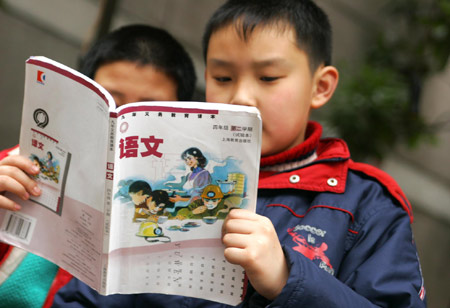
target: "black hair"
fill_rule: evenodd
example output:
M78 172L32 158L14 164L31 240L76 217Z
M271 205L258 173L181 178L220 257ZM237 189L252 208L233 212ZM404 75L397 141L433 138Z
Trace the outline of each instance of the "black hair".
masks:
M97 70L102 65L117 61L123 60L133 62L139 65L150 65L164 73L174 80L177 86L177 98L181 101L187 101L191 100L195 89L196 79L196 74L192 60L181 44L165 30L147 25L128 25L111 32L96 42L81 60L80 65L80 72L93 79Z
M313 72L322 64L327 65L331 65L332 41L332 30L327 16L324 11L320 8L312 0L229 0L217 9L208 22L205 29L202 43L204 60L206 61L208 46L212 34L218 30L230 25L234 25L239 34L245 41L255 28L259 26L278 26L282 30L292 27L296 34L297 46L307 53L311 72Z
M187 149L181 154L181 158L184 160L187 156L188 155L190 155L196 158L198 162L199 166L199 167L203 168L205 167L207 163L207 159L199 149L195 147L192 147Z
M129 186L128 193L130 194L134 193L138 193L140 191L144 192L143 193L143 195L151 195L152 191L150 184L144 181L138 180L139 181L135 181Z
M171 201L167 192L163 190L156 190L151 193L152 199L156 204L156 205L160 205L161 203L170 208L174 206L174 203Z

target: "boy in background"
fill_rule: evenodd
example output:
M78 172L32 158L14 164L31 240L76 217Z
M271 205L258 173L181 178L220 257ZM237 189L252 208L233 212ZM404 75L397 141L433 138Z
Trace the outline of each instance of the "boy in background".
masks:
M93 79L109 91L114 98L118 106L137 101L166 101L177 100L186 101L191 100L195 89L196 77L192 60L182 46L165 30L145 25L128 25L114 31L98 41L82 59L80 72ZM71 275L44 259L15 247L0 242L0 296L3 300L0 307L43 307L49 307L52 303L54 293L71 279ZM26 200L31 195L40 195L40 190L35 181L27 175L37 175L41 169L28 158L18 155L18 146L0 152L0 208L18 211L21 206L2 194L7 191L13 193Z
M129 25L112 32L94 44L81 61L80 72L93 79L107 90L113 97L118 106L133 102L144 101L187 101L191 100L195 90L196 76L192 60L184 49L169 33L164 30L145 25ZM36 196L40 194L40 190L35 181L30 180L26 174L38 174L39 168L35 167L29 159L14 154L18 154L18 148L14 147L0 152L0 193L7 191L13 193L26 200L31 194ZM0 194L0 208L12 210L20 210L20 205Z

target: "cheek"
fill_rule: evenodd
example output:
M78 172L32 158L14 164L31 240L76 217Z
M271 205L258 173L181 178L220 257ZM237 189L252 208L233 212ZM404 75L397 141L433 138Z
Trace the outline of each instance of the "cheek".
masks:
M216 99L216 94L214 92L211 88L212 87L207 87L206 90L205 94L205 98L207 102L219 102L217 98Z
M308 109L306 103L308 100L300 95L295 89L287 88L276 92L278 95L266 95L263 105L260 109L262 114L263 126L263 143L262 154L263 156L280 152L296 145L297 141L302 139L303 129L308 119Z
M229 102L228 98L227 93L223 87L219 87L216 85L214 80L206 80L207 85L206 86L205 94L205 98L207 102L222 103L227 103Z
M210 77L208 73L205 73L205 100L208 102L212 102L215 100L211 100L215 97L214 90L213 81L211 77Z
M308 112L311 101L311 97L308 91L305 90L301 85L289 83L288 85L281 88L273 92L277 95L271 95L270 100L271 103L269 104L271 113L279 118L285 118L285 120L291 119L295 119L297 120L308 116ZM283 121L282 119L279 120Z
M276 94L268 94L263 96L264 102L260 103L258 106L262 114L263 120L263 124L266 126L284 126L283 123L287 117L290 117L297 112L298 112L297 108L298 102L295 98L294 94L289 91L277 91Z

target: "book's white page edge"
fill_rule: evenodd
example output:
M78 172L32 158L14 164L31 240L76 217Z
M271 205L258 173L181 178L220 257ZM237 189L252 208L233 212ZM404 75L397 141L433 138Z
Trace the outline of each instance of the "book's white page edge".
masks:
M141 102L132 103L120 106L116 110L118 114L124 109L132 107L136 107L141 105L152 106L164 106L178 108L197 108L205 110L222 110L239 111L251 113L260 114L259 110L256 107L239 105L228 104L211 102L205 102L183 101L145 101Z

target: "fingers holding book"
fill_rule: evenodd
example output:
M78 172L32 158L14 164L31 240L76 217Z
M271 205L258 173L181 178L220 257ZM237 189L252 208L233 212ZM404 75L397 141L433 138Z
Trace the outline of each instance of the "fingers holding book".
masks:
M18 155L11 155L0 161L0 208L2 208L14 211L20 210L21 206L5 195L5 192L10 192L25 200L29 199L30 195L38 196L42 193L36 182L31 177L39 174L40 170L32 161L25 157Z

